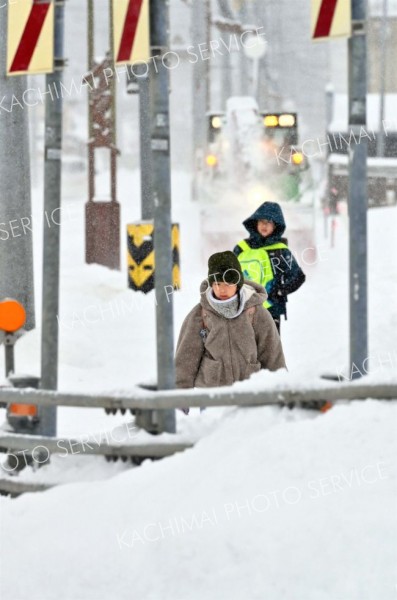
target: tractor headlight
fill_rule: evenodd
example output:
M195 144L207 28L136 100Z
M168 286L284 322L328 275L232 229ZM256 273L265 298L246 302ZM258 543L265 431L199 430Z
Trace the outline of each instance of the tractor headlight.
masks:
M279 126L282 127L294 127L296 123L295 115L291 114L281 114L278 119Z
M254 204L259 205L263 203L267 200L269 200L269 190L262 186L259 185L252 188L248 191L247 197L250 204Z
M277 115L266 115L265 117L264 115L263 123L265 127L277 127L279 124L279 119Z

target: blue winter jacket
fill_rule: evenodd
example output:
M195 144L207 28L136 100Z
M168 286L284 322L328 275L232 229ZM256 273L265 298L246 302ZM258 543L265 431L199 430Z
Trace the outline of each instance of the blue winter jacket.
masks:
M287 295L297 290L305 282L305 275L299 266L289 249L274 249L269 251L269 257L273 263L270 264L285 265L284 268L273 269L273 280L269 283L268 296L272 306L268 309L273 317L287 316L286 304L287 302ZM252 249L259 248L264 248L280 242L287 244L287 240L282 236L286 228L286 224L284 218L281 208L278 203L270 202L265 202L248 218L243 223L249 234L249 238L245 239L247 243ZM275 229L271 236L264 237L257 232L257 222L261 219L265 219L275 223ZM243 251L238 244L233 251L237 257Z

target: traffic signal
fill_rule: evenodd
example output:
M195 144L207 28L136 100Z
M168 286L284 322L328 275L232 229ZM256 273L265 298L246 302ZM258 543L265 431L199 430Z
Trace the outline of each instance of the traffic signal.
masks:
M301 152L297 151L292 154L292 161L294 165L299 166L304 162L304 156Z
M224 113L210 113L207 115L208 123L208 143L211 143L215 141L222 130L224 125Z
M212 154L208 154L206 157L206 163L208 167L215 168L218 164L218 159L216 155Z

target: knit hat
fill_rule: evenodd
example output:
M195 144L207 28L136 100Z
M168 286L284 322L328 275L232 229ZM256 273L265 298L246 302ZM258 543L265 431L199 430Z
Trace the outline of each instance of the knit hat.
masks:
M230 251L226 251L222 252L216 253L209 257L208 264L208 281L210 286L214 283L220 283L225 282L225 283L237 285L238 291L243 286L244 282L243 275L240 263L234 253Z

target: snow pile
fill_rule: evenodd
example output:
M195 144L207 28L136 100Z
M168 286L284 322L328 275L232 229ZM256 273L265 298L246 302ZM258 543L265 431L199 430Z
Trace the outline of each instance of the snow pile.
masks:
M109 598L149 600L254 600L262 598L300 600L391 600L395 598L394 562L397 550L396 487L396 427L397 407L395 403L366 401L336 407L324 415L278 408L225 409L221 424L193 449L159 462L145 462L141 467L95 483L66 485L41 494L23 496L15 500L1 498L3 571L2 600L105 600ZM210 410L202 418L211 420Z

